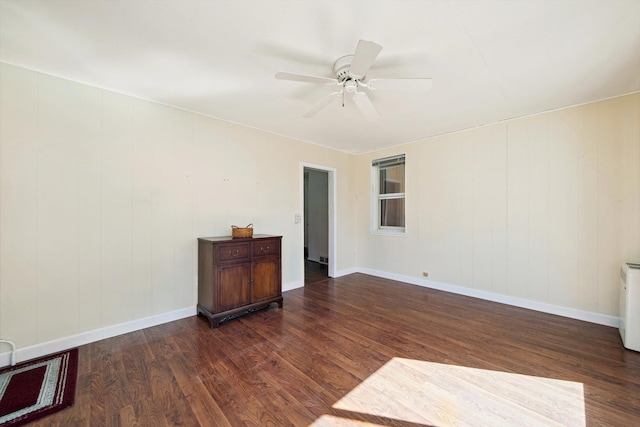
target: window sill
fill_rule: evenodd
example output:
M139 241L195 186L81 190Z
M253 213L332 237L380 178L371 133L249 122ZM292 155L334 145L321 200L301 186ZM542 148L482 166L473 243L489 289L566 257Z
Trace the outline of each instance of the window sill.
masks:
M373 235L385 236L398 237L406 237L407 235L406 229L400 230L395 230L375 229L377 230L372 230L369 232Z

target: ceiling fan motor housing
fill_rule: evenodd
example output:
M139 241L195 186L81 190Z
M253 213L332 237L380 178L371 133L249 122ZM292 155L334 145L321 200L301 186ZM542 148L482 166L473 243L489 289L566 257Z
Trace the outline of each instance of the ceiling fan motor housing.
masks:
M353 55L347 55L342 57L341 57L335 61L333 69L337 79L340 83L344 83L347 79L354 79L350 74L350 69L353 58ZM358 80L364 79L365 76L363 76Z

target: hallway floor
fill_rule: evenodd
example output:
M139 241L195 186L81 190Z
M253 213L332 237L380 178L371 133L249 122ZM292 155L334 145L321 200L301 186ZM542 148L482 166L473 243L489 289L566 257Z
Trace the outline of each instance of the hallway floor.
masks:
M312 261L307 260L305 263L305 285L308 285L324 281L329 279L328 274L328 270L327 265L322 264Z

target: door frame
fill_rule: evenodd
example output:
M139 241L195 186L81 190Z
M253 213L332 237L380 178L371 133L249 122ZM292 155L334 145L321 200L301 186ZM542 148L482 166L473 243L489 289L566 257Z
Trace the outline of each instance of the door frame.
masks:
M301 240L300 247L304 249L304 229L306 222L304 215L304 202L305 198L304 177L304 173L305 169L314 169L320 171L327 172L328 177L328 237L328 277L336 277L336 267L337 263L336 256L337 252L336 225L336 218L337 172L335 168L322 165L308 163L302 162L300 169L300 186L302 195L300 212L302 212L303 230L301 234ZM302 271L304 272L304 259L301 257L303 265Z

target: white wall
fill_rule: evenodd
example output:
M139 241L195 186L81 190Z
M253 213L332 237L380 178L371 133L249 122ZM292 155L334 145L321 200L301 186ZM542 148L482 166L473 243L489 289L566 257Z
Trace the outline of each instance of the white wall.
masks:
M640 260L640 93L628 96L528 117L426 140L361 156L358 160L359 239L358 266L364 271L389 274L428 286L435 284L461 288L609 316L618 315L618 276L620 265L625 261ZM390 237L369 234L371 159L405 152L407 156L406 173L407 237ZM429 273L428 280L421 277L424 271Z
M294 223L294 214L303 208L301 163L312 163L337 169L338 269L352 270L355 266L355 213L350 193L353 156L168 107L0 63L0 337L12 340L21 348L189 308L195 313L197 262L196 237L230 234L230 225L255 224L255 233L283 234L283 287L301 286L303 282L303 225Z

